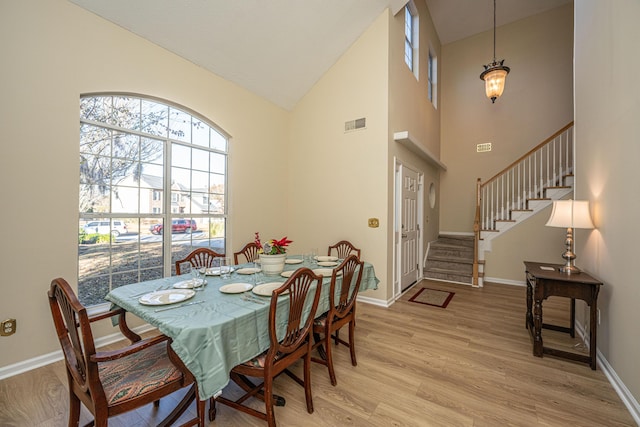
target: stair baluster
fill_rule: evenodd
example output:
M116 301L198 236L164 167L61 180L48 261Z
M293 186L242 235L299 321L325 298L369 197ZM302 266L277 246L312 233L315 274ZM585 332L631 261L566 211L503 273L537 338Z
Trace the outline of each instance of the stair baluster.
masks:
M483 240L489 240L500 231L505 231L516 223L514 212L534 212L551 203L551 199L565 196L571 189L567 184L567 178L573 176L573 122L571 122L514 162L506 168L483 183L478 177L476 188L476 206L474 224L473 276L472 281L473 286L481 287L483 274L479 267L483 265L484 251L482 247ZM551 194L551 189L562 189L556 194Z

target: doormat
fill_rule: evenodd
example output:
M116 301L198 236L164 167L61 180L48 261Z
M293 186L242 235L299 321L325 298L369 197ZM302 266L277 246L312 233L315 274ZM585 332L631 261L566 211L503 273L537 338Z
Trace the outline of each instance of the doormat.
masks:
M409 300L411 302L434 306L442 308L446 308L449 303L455 294L454 292L444 291L426 288L421 288L416 294L412 296Z

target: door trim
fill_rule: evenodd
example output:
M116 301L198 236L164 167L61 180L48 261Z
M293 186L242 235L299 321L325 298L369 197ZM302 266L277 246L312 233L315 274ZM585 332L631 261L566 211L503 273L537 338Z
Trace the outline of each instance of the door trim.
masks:
M422 260L424 256L424 178L424 172L408 163L394 157L393 210L393 285L392 299L396 300L402 295L401 282L401 259L402 255L401 234L402 184L402 170L405 167L414 171L418 174L418 183L419 187L418 196L418 224L419 228L418 239L418 248L417 259ZM417 282L423 278L423 264L418 265L418 273Z

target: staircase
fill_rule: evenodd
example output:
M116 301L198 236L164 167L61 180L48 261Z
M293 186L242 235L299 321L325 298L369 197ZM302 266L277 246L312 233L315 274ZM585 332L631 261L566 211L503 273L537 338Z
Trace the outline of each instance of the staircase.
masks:
M555 200L565 198L573 192L573 121L499 173L483 183L479 178L477 183L476 212L474 223L474 241L472 269L472 286L483 287L484 255L485 251L490 251L492 240L551 204Z
M430 243L423 273L423 278L468 284L472 284L473 270L474 236L440 235L436 241Z

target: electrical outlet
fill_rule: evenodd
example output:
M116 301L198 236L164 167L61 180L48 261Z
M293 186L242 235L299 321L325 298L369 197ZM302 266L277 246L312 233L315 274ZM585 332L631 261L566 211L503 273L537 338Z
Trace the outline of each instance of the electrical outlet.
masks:
M379 219L377 218L369 218L368 221L368 226L372 228L376 228L379 227Z
M16 319L6 319L0 323L0 336L9 336L15 333L16 331L17 323Z

